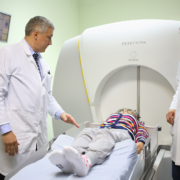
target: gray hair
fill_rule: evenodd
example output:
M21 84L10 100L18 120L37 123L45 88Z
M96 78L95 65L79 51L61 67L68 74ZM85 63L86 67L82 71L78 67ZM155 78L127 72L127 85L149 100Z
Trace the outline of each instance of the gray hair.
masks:
M37 31L42 34L43 33L47 31L49 27L50 28L54 29L54 25L49 20L44 17L40 16L36 16L36 17L31 18L27 24L25 28L25 35L27 36L31 35L32 32Z
M139 118L141 118L137 112L136 110L125 108L121 108L123 109L120 109L114 113L118 114L116 113L121 113L125 111L123 110L127 110L130 111L135 118L139 121Z

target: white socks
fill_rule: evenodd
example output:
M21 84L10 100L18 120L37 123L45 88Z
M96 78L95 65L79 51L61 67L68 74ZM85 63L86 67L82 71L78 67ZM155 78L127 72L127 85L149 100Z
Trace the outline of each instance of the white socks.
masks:
M58 150L54 150L56 151L53 151L49 157L49 159L51 162L53 164L61 169L64 173L73 174L75 173L74 170L73 164L66 159L63 152Z
M63 152L57 150L53 151L49 157L50 162L60 168L64 173L74 174L76 172L77 175L80 176L85 176L88 174L89 170L91 167L91 163L90 159L86 156L85 155L81 155L77 150L72 147L68 146L66 146L63 148Z
M85 155L81 155L77 150L72 147L68 146L65 146L63 149L64 154L67 160L73 164L74 165L74 169L77 175L80 176L86 176L88 174L89 170L91 167L91 163L90 159L86 156Z

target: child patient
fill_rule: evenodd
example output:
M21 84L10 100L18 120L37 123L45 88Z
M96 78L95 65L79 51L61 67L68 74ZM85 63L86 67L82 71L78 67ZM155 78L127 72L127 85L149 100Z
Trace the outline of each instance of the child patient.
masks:
M106 121L101 124L99 128L87 128L83 129L80 133L75 139L72 146L65 146L62 151L54 150L49 157L50 162L60 168L63 172L71 174L75 173L79 176L86 176L93 165L102 163L105 161L106 157L110 155L115 145L115 143L120 142L124 140L131 139L136 142L137 149L137 153L140 153L143 147L148 136L147 131L143 124L138 121L139 118L137 112L131 109L124 108L119 110L115 113L110 115Z

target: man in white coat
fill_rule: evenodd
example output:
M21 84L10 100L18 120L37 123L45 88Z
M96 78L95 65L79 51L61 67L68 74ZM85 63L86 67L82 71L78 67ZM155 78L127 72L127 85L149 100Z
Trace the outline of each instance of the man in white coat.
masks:
M172 139L171 148L172 169L172 174L173 180L180 180L180 94L179 90L180 92L179 86L180 88L180 65L179 67L176 79L178 84L177 90L174 96L173 95L173 100L171 104L170 109L167 114L166 116L167 120L167 122L171 124L172 125L171 130Z
M41 147L47 142L47 117L48 113L55 119L60 119L77 127L80 127L72 117L72 116L64 112L52 95L51 88L51 80L52 78L49 67L40 54L40 52L44 52L49 45L52 45L52 39L54 27L50 21L43 17L38 16L31 19L27 24L25 30L25 38L20 43L7 46L0 49L0 130L2 137L0 140L0 180L4 178L11 170L19 165L23 161Z

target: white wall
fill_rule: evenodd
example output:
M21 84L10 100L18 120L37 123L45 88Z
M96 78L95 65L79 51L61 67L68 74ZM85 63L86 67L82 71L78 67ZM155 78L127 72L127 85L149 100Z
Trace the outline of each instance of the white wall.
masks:
M79 0L79 20L80 24L79 29L81 34L85 29L92 27L111 23L116 22L132 20L147 19L153 19L176 20L180 20L180 13L179 9L180 5L180 1L178 0L124 0Z

